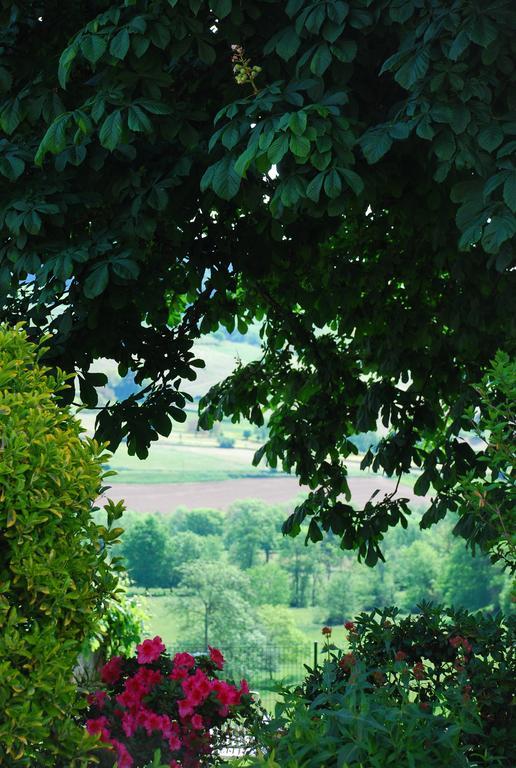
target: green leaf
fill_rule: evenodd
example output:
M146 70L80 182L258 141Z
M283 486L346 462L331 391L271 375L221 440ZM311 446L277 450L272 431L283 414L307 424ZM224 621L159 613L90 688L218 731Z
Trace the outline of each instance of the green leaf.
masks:
M485 16L480 14L473 17L466 27L467 33L471 41L482 47L487 47L497 39L498 33L498 29L494 22Z
M311 60L310 69L312 73L318 76L322 76L332 62L332 56L328 44L324 43L319 45L314 55Z
M84 283L83 292L87 299L94 299L103 293L107 286L109 279L108 266L106 263L102 263L94 268L88 275Z
M340 61L344 63L350 63L355 59L358 49L357 43L353 40L347 40L331 46L331 50L334 56Z
M224 18L229 15L232 9L232 0L212 0L211 6L216 16L220 19Z
M369 164L374 164L384 156L392 146L393 141L385 129L374 129L369 131L361 138L359 142L365 157Z
M245 176L246 172L253 160L256 154L256 144L255 146L249 147L239 156L235 163L234 168L235 172L241 177Z
M57 154L65 149L66 145L66 128L71 117L71 113L64 113L51 124L47 130L35 155L35 165L41 165L47 152L51 152L53 154Z
M340 174L345 180L350 187L357 197L363 192L364 188L364 184L360 176L355 172L349 169L343 168L339 169Z
M197 41L198 52L200 60L207 65L210 66L214 64L216 59L216 55L215 50L212 46L208 44L203 40L199 38Z
M470 41L468 36L464 30L461 30L453 42L450 48L449 54L449 58L454 61L456 61L466 49L469 45Z
M100 143L108 150L112 151L119 145L122 135L123 128L121 110L116 110L107 117L103 123L99 133Z
M60 84L63 89L66 89L72 63L78 54L78 48L76 44L73 44L65 49L60 57L58 69L58 79Z
M471 114L469 109L462 103L457 103L452 109L450 124L454 132L457 134L463 133L469 124L471 119Z
M319 201L321 191L325 175L325 173L318 173L311 181L308 185L306 189L306 196L311 200L316 203Z
M134 261L128 258L121 257L110 262L113 273L124 280L136 279L140 272L138 264Z
M503 243L513 237L516 233L516 220L514 216L507 214L499 214L492 218L485 228L482 240L482 244L485 250L489 253L497 253Z
M34 209L24 216L24 226L27 231L31 234L35 235L39 233L41 229L42 223L41 217L39 215Z
M341 179L339 173L336 169L331 169L326 175L324 181L324 190L327 196L331 199L335 199L340 195L342 188L342 184Z
M428 69L430 60L430 54L428 48L424 48L400 67L395 76L395 80L405 89L410 90L415 83L424 77Z
M289 144L289 140L287 135L283 134L273 141L268 151L267 155L271 163L275 164L279 163L284 156L288 150Z
M87 35L80 40L80 49L87 60L94 64L100 59L107 49L107 44L105 38L98 35Z
M292 27L287 27L282 34L281 33L276 42L275 49L278 55L285 61L289 61L295 54L299 48L301 41L294 28Z
M172 113L172 107L169 105L159 101L145 98L146 99L139 99L135 104L140 106L144 109L152 114L161 115L167 115Z
M122 28L112 40L110 46L110 53L117 59L123 60L128 53L130 42L129 34L126 28Z
M211 183L211 187L218 196L225 200L229 200L235 196L240 188L241 178L236 172L234 168L234 157L227 155L220 160L213 167L213 174Z
M511 175L507 178L504 184L503 193L503 197L506 204L514 213L516 210L516 171L512 171Z
M425 496L430 488L430 476L428 472L423 472L416 481L414 485L414 493L419 496Z
M239 140L240 136L240 131L238 126L231 122L223 131L221 134L221 142L225 148L231 150L235 147Z
M492 151L498 147L502 143L504 136L502 129L496 124L492 124L487 126L480 131L478 135L478 142L481 147L487 151Z
M128 128L134 132L139 132L152 133L152 125L150 120L148 117L139 106L135 105L128 108Z
M310 147L311 145L309 140L303 136L292 135L290 139L289 145L291 151L296 157L303 158L307 157L310 152Z
M307 116L306 112L302 111L295 112L291 114L288 124L288 126L292 133L298 136L302 136L305 132L307 125Z
M450 130L442 130L433 143L433 148L435 153L439 160L444 161L450 160L454 155L456 147L454 136Z

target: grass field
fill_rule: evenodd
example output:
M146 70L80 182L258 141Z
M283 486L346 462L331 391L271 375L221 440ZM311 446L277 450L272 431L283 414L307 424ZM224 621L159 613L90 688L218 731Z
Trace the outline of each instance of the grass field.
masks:
M159 634L167 646L174 649L180 649L181 643L181 613L176 600L172 600L171 596L164 590L149 590L157 594L146 594L144 590L136 590L135 593L148 617L145 628L147 637L153 637ZM307 607L305 608L290 608L286 609L296 625L303 633L308 641L322 643L321 629L323 625L322 607ZM334 627L332 637L337 645L344 646L346 633L343 627Z
M252 462L254 450L246 448L223 449L213 445L200 444L195 446L176 444L167 440L162 440L153 445L148 457L144 462L135 457L128 455L125 445L121 445L109 462L109 468L116 471L117 475L109 481L114 484L118 483L169 483L208 482L247 477L271 477L271 470L265 466L253 467Z

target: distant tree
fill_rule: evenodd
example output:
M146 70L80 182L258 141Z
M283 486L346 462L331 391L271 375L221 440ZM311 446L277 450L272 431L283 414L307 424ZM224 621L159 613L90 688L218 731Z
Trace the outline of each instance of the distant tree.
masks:
M257 563L259 555L262 552L266 563L269 561L272 551L280 546L282 537L280 531L284 513L277 507L272 507L259 500L242 500L232 504L227 513L226 520L226 542L236 561L244 569L249 568Z
M222 539L213 535L201 536L189 530L174 533L168 538L166 554L163 564L164 573L163 578L167 586L175 587L181 583L184 565L191 563L201 563L206 560L213 561L223 560L224 554Z
M251 590L251 600L254 605L288 605L290 597L289 574L279 564L272 562L265 564L260 564L253 566L246 571L246 574L249 579Z
M488 557L480 553L475 556L468 550L462 540L458 539L454 543L446 560L441 563L441 570L438 583L442 592L444 602L448 605L456 607L465 607L472 611L481 609L496 610L500 609L501 592L505 585L504 575L499 567L493 566Z
M353 563L348 559L346 568L333 575L325 589L323 604L325 612L325 621L331 624L342 623L364 610L371 610L377 606L393 605L394 601L394 581L392 572L386 568L376 568L372 571L363 564Z
M280 559L281 564L290 575L290 606L295 607L303 607L309 604L315 605L316 597L313 590L314 580L320 568L317 548L308 548L301 537L292 538L286 537L281 541Z
M391 564L396 573L397 586L400 591L396 602L408 612L414 611L419 602L424 601L440 602L442 598L439 575L446 566L447 560L443 551L432 541L425 537L414 542L410 545L401 549Z
M190 531L200 536L222 536L224 532L225 519L225 515L222 511L215 509L192 509L183 513L180 525L180 530Z
M174 605L182 617L182 640L188 645L195 646L200 650L207 649L208 644L217 644L224 648L249 644L264 642L265 638L255 617L255 612L248 600L250 589L249 581L244 573L237 567L228 563L203 561L198 563L189 563L182 568L180 587L175 591Z
M147 587L170 587L170 578L168 570L168 561L170 541L170 537L166 527L155 515L150 515L135 523L123 536L122 556L124 557L129 576L138 586Z

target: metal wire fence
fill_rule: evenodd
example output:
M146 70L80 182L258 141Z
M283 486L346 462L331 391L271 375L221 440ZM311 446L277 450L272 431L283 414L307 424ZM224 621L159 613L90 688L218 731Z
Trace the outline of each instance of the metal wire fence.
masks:
M261 644L229 645L220 647L226 660L224 669L227 676L237 682L243 678L247 680L251 689L261 705L271 712L278 698L278 689L285 685L291 685L301 682L305 676L307 666L312 667L317 661L318 643L307 642L298 644ZM190 652L205 652L204 649L190 648Z

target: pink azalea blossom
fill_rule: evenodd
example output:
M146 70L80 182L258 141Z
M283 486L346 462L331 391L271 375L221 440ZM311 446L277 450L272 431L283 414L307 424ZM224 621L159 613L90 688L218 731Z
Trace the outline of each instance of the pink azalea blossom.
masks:
M166 647L163 643L161 637L157 636L152 639L153 640L147 639L136 647L137 653L137 660L139 664L152 663L158 659L163 651L165 651Z
M225 661L223 654L218 649L208 646L210 653L210 658L221 671L224 665Z
M101 680L107 684L112 685L117 683L121 675L122 657L118 656L115 656L104 665L101 670Z
M173 662L175 667L182 667L188 669L192 668L195 664L195 658L190 654L185 652L183 653L176 653L174 657Z
M201 730L204 726L204 722L202 716L198 714L196 714L192 716L191 721L192 728L195 730Z

